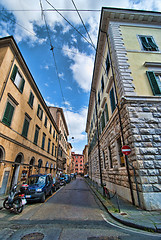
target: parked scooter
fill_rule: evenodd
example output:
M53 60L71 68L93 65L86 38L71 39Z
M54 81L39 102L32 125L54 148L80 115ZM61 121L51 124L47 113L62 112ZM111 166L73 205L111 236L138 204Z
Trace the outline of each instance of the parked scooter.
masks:
M9 196L6 198L5 199L3 203L3 207L6 209L11 211L12 212L17 213L17 214L22 212L23 211L23 207L27 202L25 198L25 194L20 193L22 192L17 191L17 189L18 185L16 183L11 189L9 193Z

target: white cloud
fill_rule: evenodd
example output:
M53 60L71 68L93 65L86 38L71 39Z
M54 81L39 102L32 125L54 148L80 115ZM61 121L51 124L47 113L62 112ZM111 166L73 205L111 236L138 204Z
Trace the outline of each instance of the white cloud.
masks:
M49 87L48 83L43 84L47 87Z
M61 78L63 81L64 79L64 73L60 73L58 74L59 78Z
M87 113L87 108L85 107L81 109L80 108L79 112L67 111L65 110L64 112L68 126L70 135L72 137L74 137L74 141L78 142L76 141L86 140L85 128Z
M72 71L74 80L77 82L78 86L86 92L90 91L92 76L93 69L94 55L90 55L89 57L86 53L83 53L79 52L79 50L73 47L71 48L70 49L68 45L64 45L63 47L63 51L64 55L69 57L73 62L70 66L70 68ZM72 53L74 52L78 53L76 54Z
M69 86L67 87L65 88L72 91L72 88Z

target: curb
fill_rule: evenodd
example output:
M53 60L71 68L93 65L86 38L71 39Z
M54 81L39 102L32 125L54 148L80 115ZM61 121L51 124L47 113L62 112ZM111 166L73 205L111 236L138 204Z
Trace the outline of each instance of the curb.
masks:
M95 195L99 200L102 204L106 210L110 215L112 218L125 225L130 227L142 230L151 232L153 231L157 233L161 233L161 229L157 229L157 226L156 228L154 227L148 227L141 225L136 224L125 220L119 218L114 215L113 214L108 208L104 202L106 202L106 200L100 198L103 198L102 196L100 197L96 191L95 190L93 186L91 186L91 185L87 180L86 182L89 186ZM112 207L112 204L111 205Z

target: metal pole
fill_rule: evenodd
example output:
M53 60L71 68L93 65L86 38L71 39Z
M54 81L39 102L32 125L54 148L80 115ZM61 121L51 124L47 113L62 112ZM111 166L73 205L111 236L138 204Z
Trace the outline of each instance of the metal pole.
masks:
M124 138L122 125L121 121L121 117L118 101L118 97L116 88L115 77L112 63L111 58L112 60L111 55L109 41L107 32L105 32L101 30L101 32L105 33L106 35L107 43L109 51L109 59L112 72L113 79L114 83L114 87L116 99L117 106L119 119L121 133L123 145L125 145L125 141ZM128 158L126 154L125 156L126 166L128 177L129 184L130 188L132 203L134 206L135 204L134 196L133 192L132 185L130 177L130 173L129 169Z

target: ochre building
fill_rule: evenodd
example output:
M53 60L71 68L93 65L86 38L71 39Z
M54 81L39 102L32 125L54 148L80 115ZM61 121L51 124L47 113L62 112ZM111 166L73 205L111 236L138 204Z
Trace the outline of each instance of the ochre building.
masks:
M56 172L56 166L58 143L58 138L59 130L37 86L18 47L13 37L0 38L0 119L0 194L4 194L9 190L11 186L19 181L25 181L29 175L39 173L50 173L54 175Z

